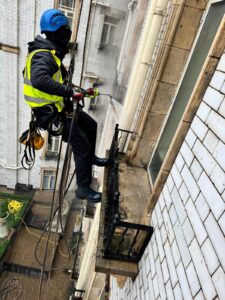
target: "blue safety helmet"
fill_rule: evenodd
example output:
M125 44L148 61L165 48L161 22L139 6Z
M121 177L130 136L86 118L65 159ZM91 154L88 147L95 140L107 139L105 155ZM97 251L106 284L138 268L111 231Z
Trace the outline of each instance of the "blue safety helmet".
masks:
M61 26L69 26L69 23L67 18L60 10L56 9L49 9L43 13L41 17L40 22L41 33L48 32L50 31L51 32L57 31Z

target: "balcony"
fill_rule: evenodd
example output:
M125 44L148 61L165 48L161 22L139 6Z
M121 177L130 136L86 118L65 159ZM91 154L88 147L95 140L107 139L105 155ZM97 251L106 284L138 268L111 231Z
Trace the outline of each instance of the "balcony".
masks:
M100 272L133 277L137 275L138 269L137 264L141 258L148 243L152 235L153 231L152 227L141 224L141 220L144 209L146 207L147 199L150 193L147 175L147 172L141 168L137 168L129 166L126 161L126 147L129 136L133 133L121 129L116 125L115 131L110 150L109 149L110 166L105 170L103 196L101 211L97 254L96 267L96 271Z

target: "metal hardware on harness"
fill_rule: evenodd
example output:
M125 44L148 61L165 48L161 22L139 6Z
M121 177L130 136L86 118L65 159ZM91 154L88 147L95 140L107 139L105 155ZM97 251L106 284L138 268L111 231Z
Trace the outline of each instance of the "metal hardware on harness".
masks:
M24 169L29 170L32 168L35 160L35 150L40 150L43 146L44 142L44 138L42 137L38 128L34 120L34 116L32 113L32 117L31 120L29 124L29 129L25 131L19 139L19 142L25 145L24 154L21 160L21 164Z
M45 107L50 109L49 113L53 113L54 111L53 107L51 106L53 105L45 105ZM47 111L46 113L48 113Z
M62 121L59 121L55 122L54 118L53 121L49 123L48 127L47 131L48 129L49 134L53 136L57 136L61 135L63 131L64 125Z

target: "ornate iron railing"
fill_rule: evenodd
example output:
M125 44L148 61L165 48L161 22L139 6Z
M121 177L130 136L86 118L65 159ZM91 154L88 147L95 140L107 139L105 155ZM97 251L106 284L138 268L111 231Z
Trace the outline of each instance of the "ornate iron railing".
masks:
M122 154L126 152L127 143L132 132L120 129L116 124L115 131L109 153L110 165L108 168L107 187L107 199L105 215L104 238L104 258L137 262L139 261L150 239L153 232L153 228L149 226L122 221L119 205L120 194L119 189L119 178L118 174L119 170L119 162Z

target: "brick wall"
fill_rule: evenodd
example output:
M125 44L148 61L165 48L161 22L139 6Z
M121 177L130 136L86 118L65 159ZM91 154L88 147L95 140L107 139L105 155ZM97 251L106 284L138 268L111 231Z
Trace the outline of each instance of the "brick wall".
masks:
M152 215L152 224L155 230L152 238L139 264L140 273L133 283L131 279L127 280L123 289L119 289L115 279L111 277L111 300L122 299L138 299L142 300L165 299L225 299L225 98L225 53L221 59L184 141Z

